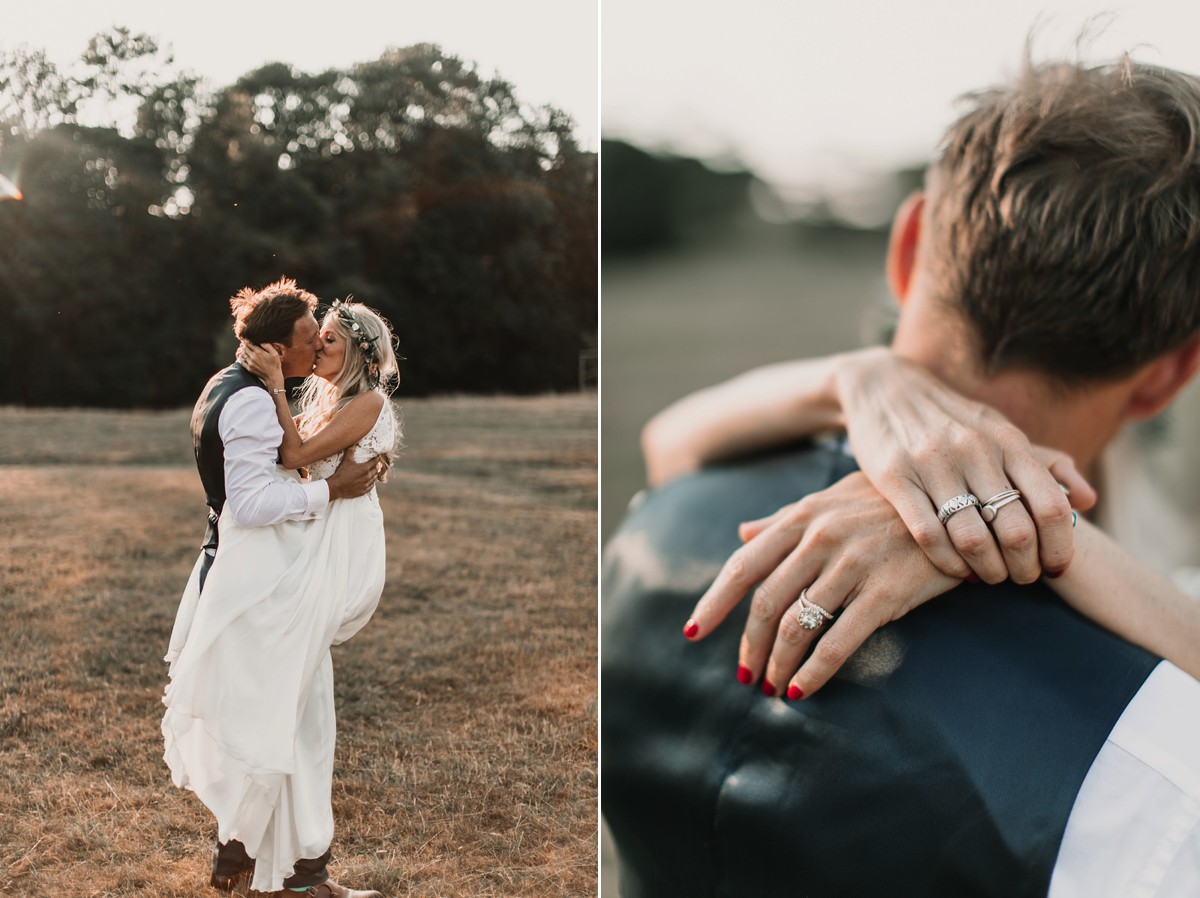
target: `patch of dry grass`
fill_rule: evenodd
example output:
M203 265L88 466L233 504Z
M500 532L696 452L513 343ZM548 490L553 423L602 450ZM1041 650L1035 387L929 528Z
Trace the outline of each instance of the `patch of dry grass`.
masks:
M391 896L579 896L596 894L596 397L434 399L404 402L408 447L381 493L388 533L388 580L379 610L364 631L334 652L339 731L334 790L334 875L351 885L368 884ZM179 594L194 561L203 529L203 500L187 437L187 412L125 413L0 409L0 626L5 634L0 676L0 894L91 896L204 896L213 823L194 795L173 789L161 757L162 661Z

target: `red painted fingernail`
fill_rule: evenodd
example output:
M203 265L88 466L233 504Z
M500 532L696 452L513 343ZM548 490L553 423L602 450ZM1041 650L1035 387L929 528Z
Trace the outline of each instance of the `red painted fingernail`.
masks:
M964 579L967 583L977 584L982 582L980 577L973 572L969 572Z
M793 684L788 687L787 696L789 700L794 701L804 698L804 692L796 685Z
M689 619L685 625L683 631L684 636L689 639L695 637L699 630L699 626L694 619Z
M739 665L737 676L739 682L744 685L748 685L752 683L754 678L750 669L743 665Z
M1048 570L1044 571L1045 576L1049 578L1054 579L1061 577L1065 571L1062 569L1057 570Z
M774 697L776 690L774 685L768 679L764 679L762 686L762 690L763 694L772 697Z

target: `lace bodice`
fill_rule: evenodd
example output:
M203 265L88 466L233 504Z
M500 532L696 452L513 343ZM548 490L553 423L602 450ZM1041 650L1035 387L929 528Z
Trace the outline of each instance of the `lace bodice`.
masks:
M378 418L370 431L354 445L353 459L357 462L365 461L373 456L389 452L393 449L399 436L399 426L391 402L385 401ZM327 478L335 471L344 454L340 452L334 455L312 463L309 467L309 475L314 480Z

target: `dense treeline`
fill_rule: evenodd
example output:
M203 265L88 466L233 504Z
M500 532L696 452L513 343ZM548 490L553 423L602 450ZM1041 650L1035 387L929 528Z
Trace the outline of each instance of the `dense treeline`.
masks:
M512 86L429 44L393 50L375 61L313 75L270 63L213 92L192 76L175 72L153 39L117 28L92 40L78 67L62 72L38 52L23 50L0 57L0 175L0 192L21 196L0 203L0 300L7 315L0 337L0 403L153 407L189 403L210 373L232 357L227 299L236 289L290 275L326 301L349 294L379 309L395 326L402 356L403 391L409 395L452 391L529 392L577 387L580 352L594 345L596 333L596 156L577 147L569 117L555 109L521 104ZM136 106L136 124L95 126L94 110L119 108Z
M605 139L600 146L605 168L601 244L605 258L680 248L697 229L724 224L747 208L749 188L755 177L747 170L715 172L698 159L663 153L652 153L624 141Z
M606 260L654 252L694 250L706 242L727 242L740 221L761 216L790 229L800 246L820 245L828 250L874 242L887 234L895 211L906 195L923 187L925 163L863 176L858 186L834 185L828 189L814 188L806 199L786 201L750 170L726 159L715 169L705 161L668 152L651 152L623 141L606 139L601 144L605 175L601 240L602 252ZM751 199L756 192L759 209Z

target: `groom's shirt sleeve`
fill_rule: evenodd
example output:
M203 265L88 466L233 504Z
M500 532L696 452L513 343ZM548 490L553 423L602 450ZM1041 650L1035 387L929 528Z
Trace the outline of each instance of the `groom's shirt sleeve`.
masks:
M221 412L217 427L224 446L224 470L227 496L225 508L242 527L266 526L288 520L315 519L323 515L329 504L328 484L323 480L306 483L276 477L276 466L283 435L271 397L263 390L248 388L240 391L228 400Z

